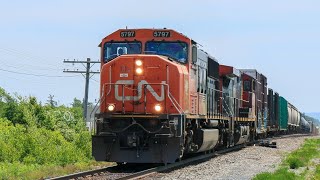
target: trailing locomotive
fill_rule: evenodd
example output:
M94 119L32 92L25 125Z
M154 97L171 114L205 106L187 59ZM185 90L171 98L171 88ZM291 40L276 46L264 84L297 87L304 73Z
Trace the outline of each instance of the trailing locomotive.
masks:
M299 122L304 122L304 131L308 131L308 122L300 120L300 114L294 106L281 100L278 95L267 91L267 78L255 70L239 70L231 66L222 65L213 57L199 48L197 42L173 30L165 29L120 29L104 38L99 46L101 51L100 113L96 115L95 128L95 133L92 137L92 153L96 160L123 163L172 163L182 158L185 154L212 151L216 148L225 148L251 141L256 138L266 136L268 132L281 130L292 131L298 131ZM284 111L287 111L287 116L282 115Z

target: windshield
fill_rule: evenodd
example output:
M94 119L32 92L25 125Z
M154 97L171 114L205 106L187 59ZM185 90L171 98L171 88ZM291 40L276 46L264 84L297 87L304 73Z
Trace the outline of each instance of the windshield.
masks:
M183 42L175 42L157 41L150 41L146 43L145 53L150 54L155 54L167 56L178 61L182 63L186 63L188 57L187 44Z
M141 54L141 43L139 42L108 42L104 44L104 61L106 62L118 56L125 54Z

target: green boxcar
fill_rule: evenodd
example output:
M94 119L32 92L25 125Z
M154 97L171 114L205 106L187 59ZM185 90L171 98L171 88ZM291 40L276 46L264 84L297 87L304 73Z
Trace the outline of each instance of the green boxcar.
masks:
M280 95L279 104L279 119L278 123L279 121L279 126L280 130L287 130L288 124L288 103L286 99L281 96Z

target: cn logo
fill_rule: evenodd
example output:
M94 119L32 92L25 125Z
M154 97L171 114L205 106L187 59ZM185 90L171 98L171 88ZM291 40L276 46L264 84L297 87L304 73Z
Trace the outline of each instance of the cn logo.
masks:
M119 96L119 84L120 86L125 85L132 85L134 84L134 80L118 80L115 84L115 96L116 100L120 101L124 100L125 101L138 101L141 99L142 93L142 87L145 86L146 90L147 90L154 96L157 101L163 101L164 99L164 86L166 82L167 81L162 81L161 84L161 90L160 95L157 94L154 89L150 86L148 82L144 80L141 80L138 84L137 90L138 94L137 96L122 96L122 88L120 88L121 92ZM159 85L154 85L157 86Z

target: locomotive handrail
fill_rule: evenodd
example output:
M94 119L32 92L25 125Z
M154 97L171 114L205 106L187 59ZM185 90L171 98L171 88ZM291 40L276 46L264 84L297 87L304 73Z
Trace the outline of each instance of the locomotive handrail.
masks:
M249 101L235 97L227 95L225 96L228 97L238 100L249 103L251 101ZM227 93L217 89L212 89L215 91L220 92L224 94L225 94ZM253 92L248 92L251 93Z
M168 86L168 96L170 100L180 114L184 114L184 112L182 108L178 102L176 100L172 94L170 93L169 88ZM174 101L179 107L181 109L179 110L174 103L173 102ZM172 98L172 99L171 99L170 95L171 97L172 95ZM173 100L172 102L172 100L173 99Z
M222 108L224 109L228 116L233 117L235 115L230 113L232 113L228 106L227 106L228 107L228 110L225 107L222 102ZM224 98L222 97L219 98L222 99L224 101ZM228 111L229 110L229 111Z
M144 84L144 88L149 85L159 85L166 86L167 88L167 93L166 95L175 108L179 113L180 114L184 114L184 112L181 106L180 105L171 93L169 87L170 86L166 83L147 83L149 84ZM103 95L101 96L104 96L104 90L106 86L110 86L110 89L107 95L106 96L110 93L112 84L113 85L119 85L123 87L122 90L122 99L123 109L124 107L124 87L125 87L129 84L117 83L104 83L103 86ZM146 100L147 99L143 100L146 101ZM124 113L124 108L123 111Z
M168 96L169 99L172 103L176 109L180 114L184 114L182 107L180 105L173 96L170 91L169 86L169 85L165 83L166 84L162 83L148 83L148 85L165 85L167 86ZM176 103L180 109L178 109L174 103Z
M99 108L103 102L104 103L105 100L104 95L104 86L103 84L102 93L102 97L100 98L99 99L90 115L91 118L92 114L94 111L95 109L95 113L98 109L95 108L98 107L98 103L99 104ZM97 118L94 118L94 122L93 125L90 125L94 127L93 128L91 127L92 128L94 133L96 133L96 129L95 125L97 120L95 119ZM102 98L102 102L101 100ZM111 88L110 89L111 91Z
M124 128L119 131L114 131L110 129L111 132L114 133L119 133L123 132L133 126L136 125L140 126L142 129L148 133L155 134L159 132L164 128L168 128L168 127L163 125L158 129L154 131L150 131L145 128L139 123L135 123L137 122L133 123Z
M92 116L93 112L97 113L95 112L99 109L97 108L99 103L100 103L101 99L100 97L99 99L95 106L90 114L90 119ZM90 129L92 130L93 129L95 133L95 128L94 130L91 123L90 127L91 125ZM96 121L94 117L94 120L93 124L97 123L95 121ZM99 106L100 106L100 105L99 104Z
M227 97L240 101L248 103L251 101L247 100L246 100L235 97L229 95L225 95L225 97ZM221 93L226 94L226 92L220 91L222 90L214 89L213 90ZM222 103L222 108L226 111L228 116L230 116L230 115L227 110L223 105ZM218 116L222 115L223 117L223 114L221 113L216 114L218 115ZM252 118L257 118L257 116L255 115L253 115ZM249 92L247 93L254 94L254 92L247 91ZM218 97L223 100L225 99L222 97ZM229 112L230 110L228 106ZM213 113L215 114L217 113ZM234 116L233 114L232 116Z
M109 83L111 83L112 73L111 74L112 70L111 72L111 67L110 65L109 72ZM110 94L111 90L111 85L107 94L107 96Z

